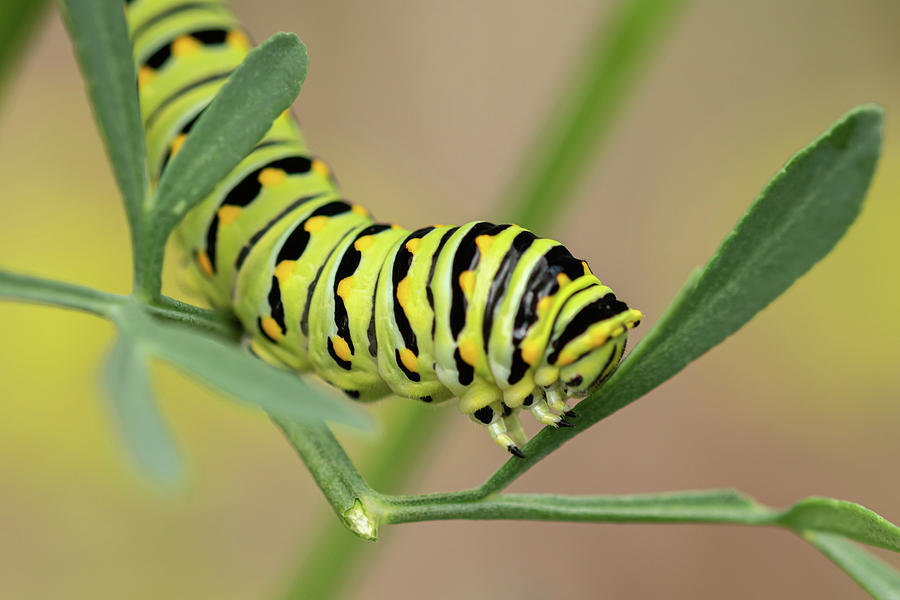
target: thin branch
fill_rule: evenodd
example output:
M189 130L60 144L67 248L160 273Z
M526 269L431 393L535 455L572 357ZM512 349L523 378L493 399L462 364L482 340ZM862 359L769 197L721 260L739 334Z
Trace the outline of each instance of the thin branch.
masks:
M409 406L408 408L394 411L389 419L383 420L379 434L380 444L361 457L359 469L365 474L368 482L377 489L390 491L395 490L408 479L422 458L428 455L428 445L433 444L435 433L448 420L439 409L429 410L419 406ZM277 597L287 600L314 598L318 599L339 598L348 582L344 574L358 569L358 563L372 556L364 552L367 546L348 532L343 521L328 519L311 540L305 538L299 546L296 554L307 557L298 562L298 568L292 572L283 592ZM313 554L306 551L309 547L315 547Z
M128 297L109 293L74 284L0 270L0 297L79 310L107 318L112 318L112 312L114 308L128 301Z
M377 523L383 519L378 495L363 478L329 428L323 423L311 425L290 422L273 417L274 421L284 432L293 446L297 450L316 482L335 511L349 529L362 538L373 540L377 537Z
M435 495L428 499L384 496L380 497L381 517L386 523L397 523L457 519L481 520L486 519L563 521L576 522L717 523L762 526L780 526L804 536L808 532L835 534L870 545L900 552L900 528L876 513L858 504L829 498L812 497L804 499L783 510L762 505L750 497L733 490L711 490L628 495L594 495L578 496L543 494L496 494L480 500L466 501L458 494Z
M152 304L145 306L150 314L172 321L185 323L222 336L228 339L236 341L240 339L241 335L240 325L232 315L191 305L166 296L161 296L152 300Z
M619 523L626 522L686 522L727 523L749 525L774 525L780 513L761 505L749 498L730 490L711 490L653 494L576 496L545 494L500 494L478 501L466 501L452 498L453 494L448 494L445 499L433 497L427 502L408 503L409 498L381 499L388 507L385 514L386 523L399 523L454 519L497 519Z
M75 284L0 270L0 298L5 298L79 310L112 320L118 319L118 308L129 302L135 301L132 297L106 292ZM239 339L238 326L233 318L227 315L204 309L166 297L160 297L155 305L142 305L151 315L167 320L189 324L199 329L216 333L230 339Z

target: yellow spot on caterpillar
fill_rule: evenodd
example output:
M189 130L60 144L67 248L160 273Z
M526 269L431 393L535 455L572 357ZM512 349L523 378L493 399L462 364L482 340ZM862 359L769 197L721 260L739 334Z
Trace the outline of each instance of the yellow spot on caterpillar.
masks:
M586 261L582 261L583 268L585 276L586 275L590 275L591 271Z
M174 139L171 145L170 154L170 158L176 155L183 145L186 138L186 134L180 132Z
M304 227L305 230L310 233L313 234L317 233L323 229L327 223L328 217L324 215L319 215L310 218L305 222Z
M283 335L283 332L275 319L270 316L261 319L260 324L261 327L269 337L276 341L280 340Z
M418 358L409 348L404 348L399 351L399 358L402 363L410 372L418 372Z
M557 280L559 284L560 287L562 287L569 283L571 281L568 276L564 273L559 273L557 276Z
M354 204L351 208L352 212L353 212L361 216L368 216L369 214L366 208L360 205L356 204Z
M406 310L410 302L409 277L404 277L398 284L396 293L397 299L402 308Z
M226 43L230 46L237 49L248 49L250 45L248 38L242 31L236 30L230 30L226 36Z
M337 293L346 303L353 292L354 281L352 275L344 278L338 283L337 289Z
M357 239L354 243L354 248L360 252L364 252L370 248L374 242L374 235L367 235Z
M572 353L567 350L563 350L559 355L555 365L561 366L565 366L572 363L576 357Z
M265 187L275 186L282 183L286 179L287 173L282 169L268 167L262 170L258 176L258 180L261 185Z
M494 239L493 236L484 234L476 237L475 242L481 254L487 253L493 243Z
M242 207L227 204L220 207L218 211L218 215L221 226L226 226L235 220L242 212Z
M538 312L542 313L547 311L550 307L552 300L552 296L543 296L538 302L536 306Z
M330 174L330 170L326 163L318 159L313 159L311 166L311 170L318 176L324 179L328 178Z
M593 330L589 337L591 345L596 347L603 345L607 340L609 336L608 329L604 327Z
M540 344L534 340L526 340L522 343L521 350L521 354L524 361L530 365L533 365L537 363L540 357Z
M144 65L139 68L138 74L138 83L139 87L143 87L149 84L154 80L156 76L156 72L150 66Z
M201 47L201 43L192 37L190 36L179 36L172 44L171 50L173 55L176 57L183 57L194 53Z
M275 269L274 274L282 287L285 285L293 273L297 261L285 259L278 263Z
M406 249L411 254L415 255L417 251L421 244L421 238L414 238L407 241L405 245Z
M285 119L289 119L290 117L290 109L285 109L279 116L278 118Z
M461 272L458 279L460 287L467 297L471 296L475 283L475 272L471 270Z
M345 361L350 361L352 357L348 343L342 337L336 336L332 336L332 342L335 353L338 357Z
M207 275L212 276L213 274L213 269L210 258L205 251L199 250L196 254L196 259L198 263L201 268Z
M451 227L451 225L443 224L433 224L432 227L435 228L442 228Z
M476 342L471 339L465 339L459 343L459 350L461 358L468 364L475 367L478 356L478 350Z
M392 223L391 228L395 230L399 230L404 229L402 225L397 224L393 224Z

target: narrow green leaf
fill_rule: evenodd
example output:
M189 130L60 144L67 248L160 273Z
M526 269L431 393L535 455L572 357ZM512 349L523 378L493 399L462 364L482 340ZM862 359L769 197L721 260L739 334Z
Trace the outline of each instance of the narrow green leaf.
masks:
M858 504L829 498L811 497L798 502L779 516L778 522L799 532L810 530L839 534L857 541L900 552L900 528L876 513Z
M123 302L124 297L73 284L14 273L0 269L0 298L5 298L77 309L102 316L109 316L111 309Z
M156 400L153 393L145 359L136 340L124 332L112 348L104 369L104 380L111 402L113 413L119 425L123 441L140 468L153 480L165 484L170 484L177 480L182 473L182 463L174 442L158 410Z
M527 228L539 227L546 232L551 222L565 214L565 207L596 156L598 150L610 136L613 126L647 59L674 21L686 0L621 0L610 18L598 21L580 63L557 100L552 104L553 108L517 169L504 196L504 219Z
M878 600L900 600L900 574L889 565L870 554L852 542L834 534L807 532L802 536L817 548L828 558L843 570L874 598Z
M61 7L85 81L97 123L124 200L131 229L136 268L135 278L140 278L137 259L141 245L141 223L143 202L148 189L148 180L143 130L141 125L136 78L132 56L132 48L123 11L124 3L107 0L62 0Z
M28 38L49 4L48 0L4 0L0 5L0 92L5 91L5 84Z
M880 154L883 116L880 108L868 106L854 109L821 137L795 155L770 182L721 245L693 285L658 323L632 356L620 379L627 376L646 392L667 379L736 331L783 292L797 279L828 254L859 214Z
M843 117L827 133L799 152L775 175L700 273L695 273L663 316L599 392L578 405L579 418L575 429L543 430L525 446L526 460L510 460L483 486L486 491L502 488L567 440L652 390L744 325L831 250L859 214L880 153L883 111L873 106L860 106Z
M243 351L239 346L225 342L194 329L188 329L177 324L159 323L141 315L127 315L125 328L139 339L144 351L168 362L238 400L258 406L282 420L318 423L323 420L338 422L360 428L369 428L368 418L357 407L328 390L320 390L305 383L297 374L273 367Z
M297 97L306 74L308 63L307 49L295 34L277 33L249 53L243 62L232 74L189 133L182 148L167 167L160 181L153 209L156 251L161 255L167 235L185 213L213 191L216 185L246 156L269 129L272 123Z

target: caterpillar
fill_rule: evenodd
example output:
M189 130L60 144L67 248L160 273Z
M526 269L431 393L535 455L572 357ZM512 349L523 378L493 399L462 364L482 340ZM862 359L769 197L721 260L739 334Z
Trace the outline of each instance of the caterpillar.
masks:
M376 221L366 209L342 197L330 166L311 153L292 116L286 110L252 151L181 222L174 233L188 257L196 284L214 307L233 312L242 325L249 350L265 361L301 372L311 371L355 400L370 401L392 394L432 404L457 397L460 411L485 427L494 441L519 458L526 437L517 414L526 409L543 425L571 427L568 399L586 397L614 372L625 350L628 330L640 323L641 313L622 302L559 242L540 237L516 225L477 221L458 226L435 225L414 230ZM124 3L134 54L151 179L157 181L203 110L252 47L246 34L223 0L131 0Z

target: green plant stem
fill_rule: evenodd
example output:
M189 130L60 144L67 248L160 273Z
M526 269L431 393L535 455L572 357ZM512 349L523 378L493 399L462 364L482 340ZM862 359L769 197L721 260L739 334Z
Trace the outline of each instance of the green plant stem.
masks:
M826 498L811 497L803 500L782 511L763 506L748 496L732 490L670 492L655 494L618 495L486 494L484 488L447 493L410 496L381 494L373 490L361 475L340 444L325 424L298 424L276 419L308 467L316 482L334 509L352 531L363 538L375 540L379 524L456 519L513 519L604 522L700 522L782 526L798 532L811 531L834 533L869 544L900 552L900 529L873 511L854 503Z
M340 597L348 581L342 574L354 571L354 566L369 557L365 552L368 545L357 536L349 533L343 522L330 519L322 524L311 545L306 539L303 544L306 558L299 562L299 568L292 573L283 593L280 597L291 600L315 600ZM372 487L379 489L396 489L408 479L416 464L426 455L429 441L446 421L440 410L429 410L414 405L410 410L401 411L386 423L380 436L381 442L375 452L363 458L362 466ZM333 453L344 452L338 444ZM333 436L330 441L337 443ZM349 467L357 470L351 463ZM309 547L315 549L309 553Z
M550 223L565 212L565 208L600 147L609 139L612 127L646 60L674 22L686 0L624 0L619 2L610 18L598 21L573 76L552 105L554 109L545 120L511 180L502 203L507 220L527 228L538 228L546 233Z
M497 494L480 500L468 501L456 494L448 494L441 498L433 495L428 500L382 496L383 518L386 523L402 523L452 519L493 520L497 519L619 523L630 522L679 523L692 522L784 527L798 533L815 531L841 535L865 543L900 552L900 529L870 510L853 503L824 498L807 498L782 511L759 504L750 497L731 490L712 490L628 495L592 495L578 496L543 494Z
M453 519L496 519L595 522L686 522L727 523L749 525L774 525L779 514L738 493L726 490L713 491L630 495L576 496L545 494L499 494L481 500L469 501L453 498L450 493L443 499L435 497L427 501L410 503L407 498L396 501L389 497L383 499L388 506L385 517L387 522L398 523Z
M128 296L110 293L79 285L0 270L0 298L5 298L80 310L112 320L118 318L118 308L135 300ZM157 305L143 305L150 314L165 320L183 323L233 339L237 338L237 330L233 319L227 315L193 306L168 298L162 297Z
M362 477L328 427L323 423L312 425L289 422L282 419L272 418L284 432L303 460L318 485L335 511L347 527L361 537L374 540L377 534L377 514L373 514L374 503L377 495Z
M79 310L107 318L112 318L112 309L126 301L127 297L109 293L74 284L46 279L0 270L0 297Z
M202 308L165 296L160 296L153 300L153 304L147 305L146 308L150 314L167 320L189 324L197 328L211 332L233 341L239 341L242 335L240 325L233 315L217 311Z

